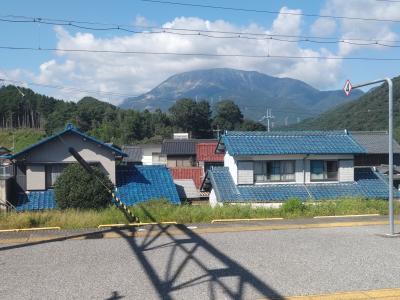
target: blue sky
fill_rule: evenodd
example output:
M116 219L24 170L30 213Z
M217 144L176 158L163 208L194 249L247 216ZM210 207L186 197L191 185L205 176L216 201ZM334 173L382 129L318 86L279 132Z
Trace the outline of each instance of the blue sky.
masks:
M127 95L137 95L152 88L173 74L200 68L225 67L259 71L273 76L297 78L323 90L341 88L348 77L353 83L389 76L399 76L400 61L394 62L288 59L202 58L192 57L78 53L66 53L0 50L0 78L47 85L70 86L80 89L105 92L93 95L103 100L117 103ZM133 25L142 25L160 27L203 29L334 37L339 39L354 38L389 40L400 40L400 23L335 20L323 18L307 17L177 6L143 2L138 0L112 1L43 1L12 0L2 4L1 13L2 17L9 15ZM335 44L322 44L255 41L212 39L193 37L178 37L166 34L152 36L115 31L102 32L72 28L68 26L52 26L41 24L21 24L0 22L0 46L12 46L75 49L102 49L127 51L232 53L265 55L268 47L271 55L365 57L400 58L400 48L386 48L374 46L365 47ZM209 1L181 0L183 2L297 13L341 15L385 19L400 19L400 3L383 2L372 0L280 1ZM54 89L27 85L37 91L75 101L88 93L67 89Z

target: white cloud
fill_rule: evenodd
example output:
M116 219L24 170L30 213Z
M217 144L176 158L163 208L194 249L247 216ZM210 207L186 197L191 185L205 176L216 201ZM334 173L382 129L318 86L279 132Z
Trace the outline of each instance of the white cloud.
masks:
M327 37L332 35L336 31L337 25L335 20L326 18L318 18L312 25L310 30L313 36L314 35L320 37Z
M342 65L342 60L286 59L269 58L263 59L231 57L181 56L77 52L59 52L55 57L41 64L37 74L22 74L27 78L38 83L45 84L72 86L78 89L97 90L107 93L137 95L146 92L174 74L197 69L224 67L258 71L274 76L300 79L318 88L325 89L336 85L339 79ZM57 38L57 47L67 49L109 50L126 51L233 54L256 55L303 56L322 56L345 55L357 50L356 46L343 44L338 49L338 53L334 53L330 50L323 48L318 49L315 45L270 40L214 39L198 36L191 36L164 34L132 34L109 36L97 36L92 33L80 32L73 34L65 28L57 26L55 30ZM195 17L180 17L163 24L169 28L187 28L220 31L269 33L270 34L302 35L305 24L301 16L279 14L268 28L254 23L242 27L223 20L211 21ZM388 24L384 23L374 27L370 23L344 20L318 19L307 30L319 35L326 35L338 32L344 37L369 37L374 36L387 39L397 37ZM328 0L321 13L326 14L373 17L380 18L399 18L400 10L393 10L392 4L384 5L374 0L368 1L368 5L363 4L368 0L357 1L339 0ZM88 93L66 89L53 92L53 96L76 100ZM116 103L126 97L118 94L106 96L92 93L95 97ZM147 20L141 16L136 16L135 24L150 24ZM292 10L284 6L280 12L300 13L302 10Z
M321 10L321 14L351 17L375 19L400 19L400 4L395 2L382 2L374 0L327 0L325 7ZM394 31L394 23L390 22L383 22L359 20L340 19L338 27L342 39L352 39L356 38L378 40L395 40L399 38ZM338 55L348 55L360 49L366 49L366 46L361 46L342 43L339 46ZM320 25L323 29L323 23L332 19L320 18L313 24L316 26ZM385 47L374 45L367 47L374 50L385 50ZM360 43L369 43L366 41L357 41Z
M286 77L290 76L307 82L319 88L326 88L335 83L336 75L340 69L341 61L312 60L264 59L258 59L234 57L210 57L125 54L64 52L59 52L55 58L41 64L38 74L31 79L39 83L45 84L68 85L87 90L99 90L103 92L118 93L136 95L146 92L174 74L190 70L220 67L227 67L248 70L255 70L274 76ZM93 49L128 51L162 52L205 53L259 55L307 56L334 55L325 49L317 50L301 47L298 43L267 40L222 39L214 39L198 36L186 36L166 34L128 34L123 36L105 37L96 37L93 33L80 32L73 35L63 27L55 27L58 48L71 49ZM295 35L301 34L302 20L301 16L291 16L279 14L269 29L252 23L244 28L222 20L211 21L193 17L178 17L162 26L170 28L193 28L207 30L243 32L275 33ZM106 100L117 103L125 97L119 95L103 97L93 95ZM58 91L57 96L71 98L72 92L68 90ZM283 7L280 12L302 12ZM139 18L138 22L147 23L143 18ZM76 100L84 94L77 93ZM330 75L320 77L321 73Z

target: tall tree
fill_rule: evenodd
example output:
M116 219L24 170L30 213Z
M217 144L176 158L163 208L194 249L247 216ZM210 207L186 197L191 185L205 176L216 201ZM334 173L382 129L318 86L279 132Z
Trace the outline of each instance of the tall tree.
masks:
M197 102L191 99L182 99L177 101L169 110L171 117L172 124L179 129L192 134L192 137L197 138L202 138L209 137L211 128L210 126L211 110L208 102L204 101Z
M213 127L219 130L232 130L239 126L243 121L243 116L239 108L233 101L229 100L224 100L217 103L216 108L216 113L213 122Z

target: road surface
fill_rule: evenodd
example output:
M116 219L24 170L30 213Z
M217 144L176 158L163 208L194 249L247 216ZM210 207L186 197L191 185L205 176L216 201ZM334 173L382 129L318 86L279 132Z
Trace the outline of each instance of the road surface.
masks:
M400 288L400 238L390 238L380 235L387 231L387 226L373 226L320 228L276 230L244 231L196 234L196 229L189 229L183 226L168 226L171 232L141 231L141 237L130 238L125 230L114 233L121 238L49 240L36 243L0 244L0 299L236 299L283 298L287 296L329 293L343 291Z

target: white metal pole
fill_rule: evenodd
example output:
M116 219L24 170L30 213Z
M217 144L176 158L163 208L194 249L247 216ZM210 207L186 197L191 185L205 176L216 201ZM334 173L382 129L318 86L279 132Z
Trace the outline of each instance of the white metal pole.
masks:
M391 78L382 79L369 82L352 86L352 88L357 88L365 86L385 82L385 80L388 84L388 93L389 97L388 102L388 112L389 116L388 125L388 150L389 162L389 184L388 182L389 196L388 202L389 210L389 235L395 235L394 216L393 191L393 84Z
M395 235L394 223L394 219L393 196L393 86L391 78L386 78L387 84L388 82L389 106L389 161L389 215L389 219L390 235Z

